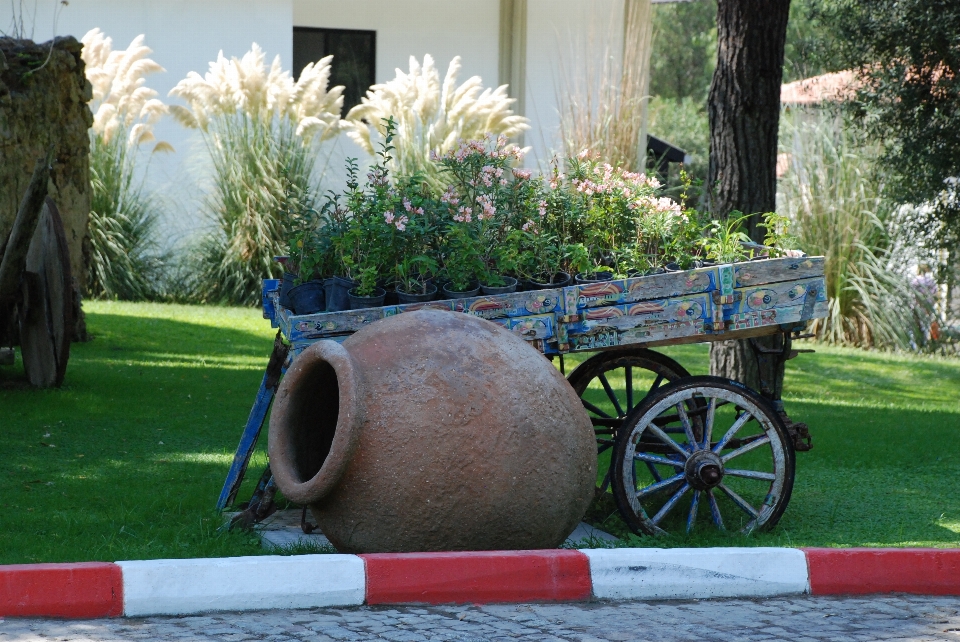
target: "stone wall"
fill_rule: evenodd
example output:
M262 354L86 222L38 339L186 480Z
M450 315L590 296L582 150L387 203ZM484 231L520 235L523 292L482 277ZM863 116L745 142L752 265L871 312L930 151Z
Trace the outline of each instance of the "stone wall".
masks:
M28 184L36 161L52 144L55 148L55 159L49 185L49 194L57 204L63 220L70 252L72 273L82 291L85 285L88 245L87 231L90 206L88 130L93 121L87 102L91 99L91 88L84 75L84 64L80 56L82 45L72 36L41 44L30 41L0 38L0 244L4 243L11 230L21 198Z

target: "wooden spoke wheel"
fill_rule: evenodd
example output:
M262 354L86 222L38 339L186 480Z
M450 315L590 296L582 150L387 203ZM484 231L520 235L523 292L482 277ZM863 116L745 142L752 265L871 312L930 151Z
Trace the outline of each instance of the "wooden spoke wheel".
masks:
M36 230L30 242L21 283L22 298L18 310L19 342L27 378L31 385L41 387L59 386L63 381L69 356L72 321L72 284L69 253L61 217L53 200L47 197Z
M625 417L648 396L667 384L690 376L689 372L675 360L652 350L640 348L627 348L600 352L583 362L569 375L568 380L580 398L592 421L597 438L599 459L598 481L601 491L605 492L610 482L609 467L610 453Z
M639 534L659 535L682 531L691 532L702 525L743 533L774 526L787 508L794 481L795 455L788 433L777 413L763 397L738 382L716 377L698 376L684 379L655 390L627 416L615 445L611 466L611 483L618 508L630 528Z

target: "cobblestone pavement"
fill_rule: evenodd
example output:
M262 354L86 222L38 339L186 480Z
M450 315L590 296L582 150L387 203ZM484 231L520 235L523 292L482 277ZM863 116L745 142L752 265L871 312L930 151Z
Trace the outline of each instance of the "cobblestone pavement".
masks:
M264 640L275 642L327 642L335 640L447 641L528 640L539 641L667 641L786 640L793 642L826 641L837 642L887 640L949 640L960 642L960 598L905 596L857 598L801 598L758 600L714 600L674 602L608 602L474 606L412 607L362 607L229 613L198 617L162 617L83 621L64 621L8 618L0 621L0 641L111 642L117 640L233 641Z

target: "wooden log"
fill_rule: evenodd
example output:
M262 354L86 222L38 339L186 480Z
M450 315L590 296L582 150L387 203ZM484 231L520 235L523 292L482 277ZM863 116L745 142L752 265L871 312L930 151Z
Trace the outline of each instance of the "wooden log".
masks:
M68 248L62 222L57 208L52 199L47 198L36 230L27 254L22 281L22 296L19 308L19 328L21 352L27 377L31 385L39 387L59 386L63 381L69 356L70 341L73 324L72 283Z

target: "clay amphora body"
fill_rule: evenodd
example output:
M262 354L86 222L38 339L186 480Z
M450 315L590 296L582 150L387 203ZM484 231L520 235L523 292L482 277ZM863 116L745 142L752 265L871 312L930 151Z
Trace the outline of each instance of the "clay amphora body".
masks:
M593 496L596 476L596 443L591 423L575 392L548 360L518 337L497 324L462 313L426 310L391 316L374 323L339 343L320 340L298 355L279 388L270 420L269 451L271 466L281 492L292 501L308 505L323 532L341 552L374 552L531 549L558 546L577 525Z

